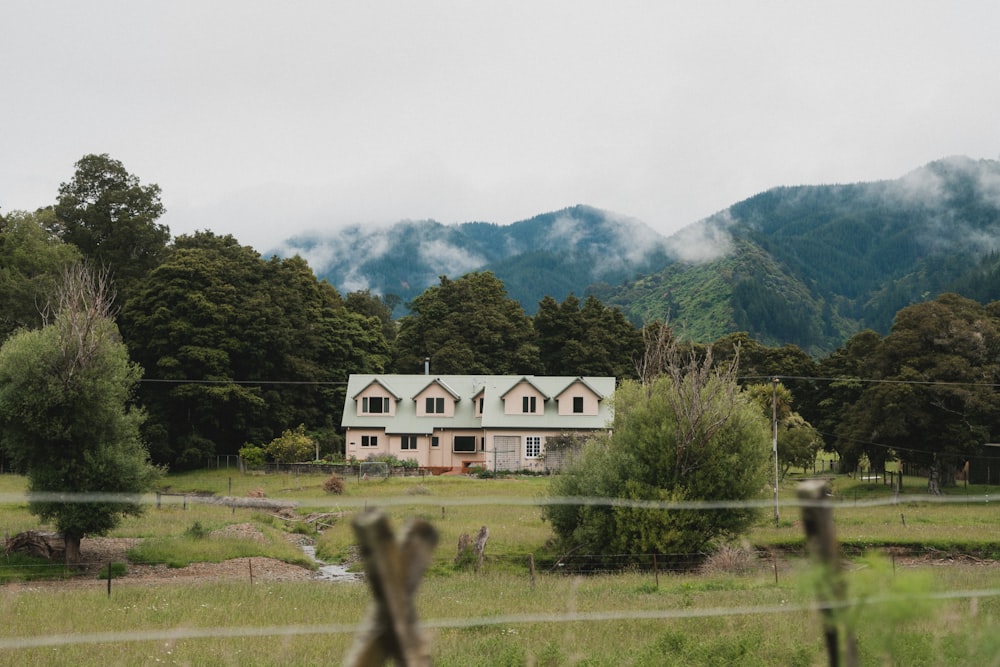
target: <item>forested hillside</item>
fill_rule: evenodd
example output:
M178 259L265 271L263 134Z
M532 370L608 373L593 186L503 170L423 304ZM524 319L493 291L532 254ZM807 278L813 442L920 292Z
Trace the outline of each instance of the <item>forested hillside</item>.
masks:
M897 180L846 185L779 187L749 198L695 225L709 230L725 247L723 256L706 263L677 261L658 272L617 287L606 287L594 291L604 301L622 306L635 322L665 312L696 340L712 340L729 331L744 331L769 344L794 343L815 353L832 350L850 335L867 327L885 334L897 310L952 290L985 302L1000 296L997 249L1000 236L1000 161L952 158L932 163Z

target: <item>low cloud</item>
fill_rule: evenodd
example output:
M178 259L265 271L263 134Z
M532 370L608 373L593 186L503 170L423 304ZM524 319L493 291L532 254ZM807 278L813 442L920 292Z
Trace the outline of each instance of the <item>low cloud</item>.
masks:
M720 259L731 252L733 245L732 238L728 230L734 220L728 210L682 228L667 239L668 252L679 261L693 263L703 263Z

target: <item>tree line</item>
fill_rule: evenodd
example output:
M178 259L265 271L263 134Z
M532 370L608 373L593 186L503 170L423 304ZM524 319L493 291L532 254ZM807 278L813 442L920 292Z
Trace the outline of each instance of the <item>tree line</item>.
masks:
M173 238L159 219L164 212L159 186L144 184L109 155L87 155L77 163L73 178L60 186L55 205L29 212L11 212L0 218L0 339L8 340L18 331L39 330L54 322L53 297L66 267L83 263L95 271L106 270L114 288L110 311L130 359L142 372L128 400L145 415L140 432L154 462L177 469L201 466L214 456L235 454L247 443L264 444L301 425L320 445L321 455L342 451L339 427L347 377L353 373L422 373L427 362L433 373L608 375L624 380L640 380L641 361L663 320L640 327L594 297L543 298L530 318L492 272L446 277L413 299L405 318L391 318L399 298L362 291L343 294L317 277L301 257L266 257L232 237L202 231ZM682 343L691 354L705 356L710 348L717 364L739 355L738 383L754 394L762 412L771 418L773 403L780 403L779 442L783 461L804 461L821 446L838 452L847 468L863 463L876 469L899 458L927 470L932 488L942 483L1000 429L1000 405L994 389L1000 369L1000 308L949 294L899 310L888 336L860 331L827 357L815 359L794 345L766 347L744 333L731 333L709 344Z

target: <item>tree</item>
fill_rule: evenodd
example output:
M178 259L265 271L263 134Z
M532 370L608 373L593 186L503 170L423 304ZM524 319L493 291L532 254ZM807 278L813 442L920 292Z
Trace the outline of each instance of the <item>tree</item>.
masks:
M486 374L529 374L537 372L540 366L537 343L531 321L518 302L508 297L502 282L490 272L468 274L454 281L441 275L439 285L428 288L410 304L411 314L402 318L396 342L396 355L393 364L397 373L418 373L423 367L425 358L429 358L435 373Z
M0 220L0 342L18 328L39 328L44 321L45 311L66 268L80 260L80 252L73 246L63 242L49 230L54 222L54 214L49 208L32 213L13 211Z
M142 386L142 400L151 415L146 431L155 461L179 467L202 465L208 456L236 454L244 442L268 442L293 425L301 424L329 450L335 445L346 382L350 374L382 371L390 355L379 318L348 312L334 287L317 280L306 262L298 257L265 260L252 248L240 245L234 237L201 232L177 238L166 259L141 282L122 312L122 332L136 360L146 368L149 381Z
M766 418L777 422L777 453L781 468L780 476L782 480L791 468L809 469L814 465L817 453L823 444L823 440L818 432L797 412L793 408L793 397L789 389L779 382L775 385L761 383L752 385L746 388L748 396L758 407Z
M614 397L615 415L612 433L605 441L592 441L550 482L549 494L560 497L597 496L634 502L639 505L549 504L543 512L565 547L584 549L597 555L628 554L636 558L643 554L691 553L703 550L717 539L736 535L748 528L756 513L750 508L725 508L708 511L655 509L641 506L645 503L709 500L736 501L756 497L766 483L770 448L769 423L735 383L736 363L724 368L713 366L710 351L705 358L690 353L683 359L671 337L665 337L669 348L658 356L668 360L666 373L648 377L647 382L627 381L620 385Z
M994 388L1000 377L1000 322L989 308L954 294L943 294L935 300L911 306L898 312L890 334L879 342L867 359L871 380L849 410L851 416L837 432L842 441L865 444L876 458L872 463L876 469L885 458L894 455L928 471L928 492L940 494L940 486L954 476L947 475L973 455L1000 430L1000 402Z
M619 378L634 377L636 359L641 356L643 345L642 335L625 317L619 309L607 306L591 295L582 305L574 295L570 294L560 305L550 296L543 298L533 319L543 367L542 372L548 375L576 375L613 376Z
M0 419L4 444L17 466L29 475L29 509L46 521L53 521L65 538L67 564L79 563L81 539L87 534L101 535L114 528L123 516L140 514L143 508L136 495L150 489L158 476L138 433L143 414L132 406L132 394L142 372L130 359L114 322L105 273L94 274L78 264L66 271L51 323L38 330L23 330L9 338L0 350ZM45 494L125 494L122 500L57 500Z
M166 211L160 200L161 189L155 184L143 185L135 175L129 173L121 162L103 154L87 154L77 162L73 179L59 186L59 196L54 211L63 228L63 239L76 246L93 265L110 269L122 302L130 296L133 284L160 262L170 237L169 227L156 222Z

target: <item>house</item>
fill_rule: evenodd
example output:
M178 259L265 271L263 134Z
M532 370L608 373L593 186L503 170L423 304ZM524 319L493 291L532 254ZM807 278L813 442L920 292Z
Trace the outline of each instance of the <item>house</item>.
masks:
M346 432L346 456L363 460L372 455L393 455L402 460L415 459L420 467L460 470L479 465L491 470L543 469L546 438L565 433L591 433L610 430L613 415L610 400L616 384L614 377L462 375L419 375L357 374L349 377L342 422Z

